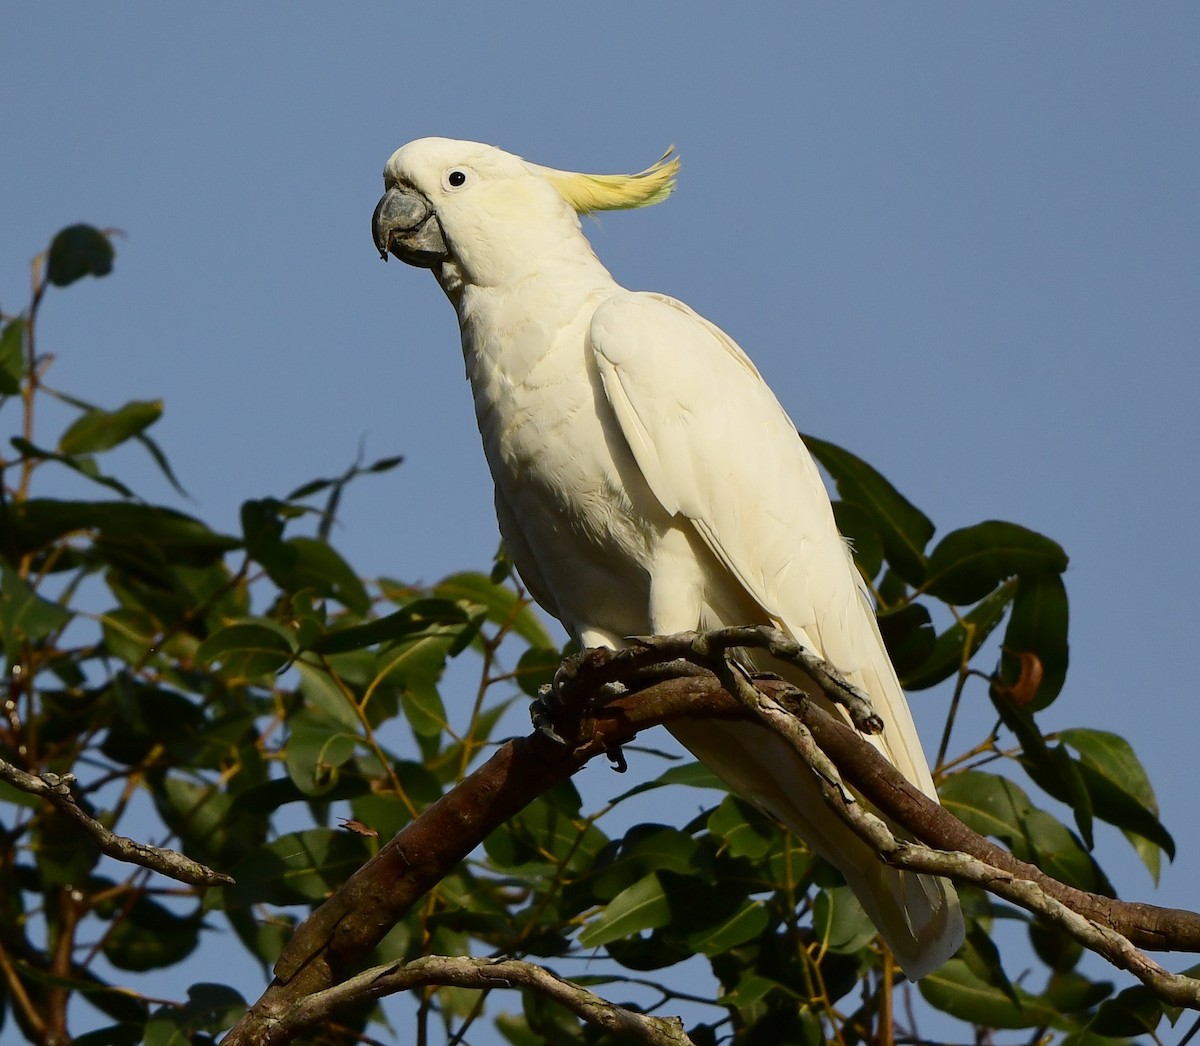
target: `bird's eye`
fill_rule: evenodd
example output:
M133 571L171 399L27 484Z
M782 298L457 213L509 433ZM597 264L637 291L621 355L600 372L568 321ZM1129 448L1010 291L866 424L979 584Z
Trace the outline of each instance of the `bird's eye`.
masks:
M455 169L450 171L447 176L447 182L449 186L455 188L460 187L465 184L467 177L464 171Z

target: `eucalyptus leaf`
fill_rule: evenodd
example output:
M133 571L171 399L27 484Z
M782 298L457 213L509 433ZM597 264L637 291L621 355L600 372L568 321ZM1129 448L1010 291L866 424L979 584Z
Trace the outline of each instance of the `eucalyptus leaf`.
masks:
M28 322L22 317L15 317L5 323L0 334L0 396L18 395L21 389L21 380L25 371L25 360L24 337Z
M534 648L545 648L557 651L557 646L539 619L532 603L519 597L510 587L494 583L487 575L476 572L462 572L446 577L434 587L433 594L438 597L480 605L486 608L487 619L493 623L510 628Z
M283 905L321 901L369 857L367 841L355 833L323 828L315 828L284 835L254 850L232 870L237 885L221 888L231 903L244 904L267 903Z
M658 876L651 873L617 895L596 918L590 921L579 936L580 944L587 948L594 948L631 935L666 925L670 919L670 906Z
M921 589L951 604L968 605L982 599L1004 581L1013 576L1031 577L1062 573L1067 568L1067 556L1060 546L1048 538L1017 524L993 520L951 532L943 538L929 555L927 574Z
M198 912L181 917L149 897L141 896L127 909L123 911L104 938L104 954L107 960L120 970L145 971L172 966L186 959L199 944L201 917Z
M17 647L22 641L39 642L63 628L74 616L70 610L39 595L28 582L6 564L0 561L0 643L11 649Z
M990 593L952 625L937 637L925 661L900 674L902 684L906 690L917 690L931 687L957 673L961 667L966 665L1003 619L1004 614L1016 593L1018 583L1016 579L1010 579Z
M110 449L134 437L158 420L162 413L163 406L161 401L132 401L114 412L96 409L85 412L68 427L60 438L58 448L61 453L69 455L96 453Z
M1021 577L1005 636L999 684L1016 702L1035 712L1044 709L1057 697L1065 681L1068 665L1068 606L1066 592L1061 577L1055 574L1042 574L1035 577Z
M63 229L53 238L47 254L46 275L48 282L63 288L88 275L103 277L111 272L115 253L108 236L90 225L78 224Z
M202 642L195 655L198 661L205 664L220 663L222 673L234 680L251 680L272 674L290 662L295 653L290 633L267 618L231 624L218 630Z
M813 455L831 476L843 500L856 505L873 519L892 569L912 585L919 585L925 579L926 567L925 549L934 532L934 525L923 513L909 502L875 469L849 452L833 444L808 435L802 435L803 441Z
M1059 736L1063 742L1078 752L1081 776L1094 803L1097 816L1123 830L1145 838L1173 859L1175 855L1175 842L1159 820L1159 806L1148 776L1129 743L1123 738L1111 732L1082 728L1060 731Z

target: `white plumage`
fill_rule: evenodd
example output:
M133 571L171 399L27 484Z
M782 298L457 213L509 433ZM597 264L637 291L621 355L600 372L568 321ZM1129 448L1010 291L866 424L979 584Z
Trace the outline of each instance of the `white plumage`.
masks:
M537 600L583 645L621 646L627 636L759 623L774 624L831 662L870 695L886 729L871 740L928 796L936 793L904 695L883 646L871 607L835 522L823 482L794 425L748 358L727 335L677 300L621 288L594 256L575 211L645 205L668 195L678 162L667 157L638 176L588 176L539 167L488 145L423 138L399 149L388 162L373 231L380 250L430 268L456 308L480 432L494 482L500 530L518 571ZM840 869L909 976L916 979L941 965L962 941L962 921L954 891L946 881L887 869L825 806L813 775L784 743L757 724L692 720L672 728L679 740L736 791L777 817Z

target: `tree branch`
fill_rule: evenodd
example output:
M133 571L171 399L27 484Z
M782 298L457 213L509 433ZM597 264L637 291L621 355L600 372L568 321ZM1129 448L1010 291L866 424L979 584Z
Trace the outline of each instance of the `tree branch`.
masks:
M581 1019L615 1034L635 1037L652 1046L694 1046L678 1019L653 1017L614 1004L536 964L517 960L428 955L410 962L376 966L323 991L308 996L282 1015L272 1031L272 1041L285 1041L328 1018L338 1008L415 988L429 986L451 986L484 990L500 988L528 988L539 992L568 1008Z
M231 876L214 870L176 851L147 844L114 833L100 822L87 814L77 803L70 790L75 776L49 773L34 775L0 759L0 779L27 793L45 800L76 823L97 845L103 853L117 860L142 866L180 882L201 887L210 887L235 882Z
M853 729L779 678L755 679L753 685L725 658L730 646L767 646L783 660L797 663L799 656L769 630L754 628L697 636L654 637L624 651L587 650L564 664L555 729L571 743L559 745L540 732L505 743L492 758L403 829L299 926L275 966L275 980L226 1038L223 1046L288 1043L304 1029L299 1014L307 998L328 992L356 975L356 967L412 905L456 866L485 836L545 791L574 774L596 755L611 752L650 726L687 718L745 718L749 713L790 739L815 768L830 800L892 864L975 883L1047 918L1178 1005L1200 1006L1200 982L1168 973L1136 949L1200 951L1200 914L1100 896L1065 885L980 836L912 785ZM815 681L833 701L854 700L855 689L824 664ZM918 841L897 840L886 824L845 792L842 777L863 798ZM868 725L869 708L857 707L854 717Z

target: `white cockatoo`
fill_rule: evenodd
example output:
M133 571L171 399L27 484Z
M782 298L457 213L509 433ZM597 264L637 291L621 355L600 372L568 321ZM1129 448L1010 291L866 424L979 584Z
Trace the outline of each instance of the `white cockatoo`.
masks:
M383 196L373 215L373 238L381 253L430 269L455 308L484 451L493 477L500 531L512 561L532 595L583 646L621 647L628 637L750 624L772 624L832 663L869 694L885 728L871 739L930 798L937 795L908 707L816 466L789 418L748 357L729 336L680 302L662 294L624 290L601 264L581 230L578 214L655 204L670 195L679 164L670 154L637 175L586 175L539 166L487 144L426 137L403 146L385 164ZM691 719L670 726L677 739L735 791L776 817L840 870L909 977L916 979L939 967L963 941L963 924L956 894L948 881L890 869L826 807L812 773L782 740L757 723Z

